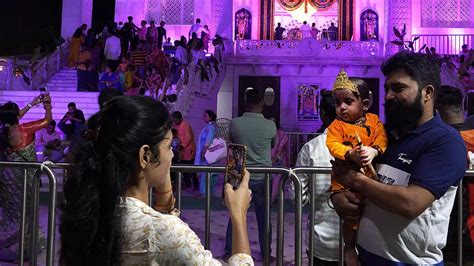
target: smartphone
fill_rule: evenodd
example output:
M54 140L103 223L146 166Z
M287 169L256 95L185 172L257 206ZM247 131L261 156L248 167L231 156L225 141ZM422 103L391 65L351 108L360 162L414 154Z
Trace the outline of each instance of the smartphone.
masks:
M245 168L246 162L247 147L245 145L233 144L232 143L228 145L227 160L225 178L225 183L223 184L230 183L234 189L238 188L243 177Z
M40 99L42 103L44 101L44 97L47 93L47 87L43 87L39 89L40 93Z

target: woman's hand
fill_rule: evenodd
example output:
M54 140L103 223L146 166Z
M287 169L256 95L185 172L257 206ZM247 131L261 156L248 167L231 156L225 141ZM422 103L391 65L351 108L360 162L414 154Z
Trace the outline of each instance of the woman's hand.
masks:
M45 94L43 97L43 106L45 110L51 110L52 108L51 102L51 98L49 94Z
M35 106L36 105L40 104L40 103L45 100L42 100L42 98L44 99L43 97L47 95L39 95L35 97L31 103L31 105Z
M246 219L247 211L249 207L252 195L250 190L248 186L250 174L247 170L244 170L244 175L242 180L238 188L234 191L231 184L227 183L224 189L225 196L224 198L225 204L229 210L231 215L232 219Z

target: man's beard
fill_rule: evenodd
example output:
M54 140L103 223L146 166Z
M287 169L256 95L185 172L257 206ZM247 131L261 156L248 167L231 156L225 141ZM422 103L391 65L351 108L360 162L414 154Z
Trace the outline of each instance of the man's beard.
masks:
M423 107L421 103L421 93L420 91L412 104L404 103L399 102L394 99L388 100L385 103L385 113L386 125L387 129L391 130L412 129L416 128L417 124L419 120L422 116L424 112Z

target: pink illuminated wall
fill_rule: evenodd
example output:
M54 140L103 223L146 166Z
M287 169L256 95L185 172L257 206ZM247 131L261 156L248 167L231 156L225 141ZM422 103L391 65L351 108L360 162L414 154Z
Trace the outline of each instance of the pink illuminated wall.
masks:
M92 19L92 8L93 0L63 0L62 16L61 21L61 36L65 38L71 37L76 29L81 25L85 23L90 27Z

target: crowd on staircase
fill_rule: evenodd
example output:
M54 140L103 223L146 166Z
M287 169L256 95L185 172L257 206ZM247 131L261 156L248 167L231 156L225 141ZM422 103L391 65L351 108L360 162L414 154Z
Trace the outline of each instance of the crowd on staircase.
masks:
M172 43L166 32L165 22L161 21L160 26L156 27L154 21L141 21L140 27L134 24L133 17L129 16L127 23L110 23L98 34L84 24L76 30L72 37L68 59L68 67L77 69L77 91L100 91L106 88L114 88L128 95L148 95L161 101L176 101L176 95L183 86L188 84L191 79L198 76L198 81L210 81L219 70L222 63L222 54L224 50L223 39L217 33L212 42L214 53L209 53L210 33L208 25L202 25L199 18L189 31L188 39L184 36ZM205 90L199 89L198 94L208 94Z

